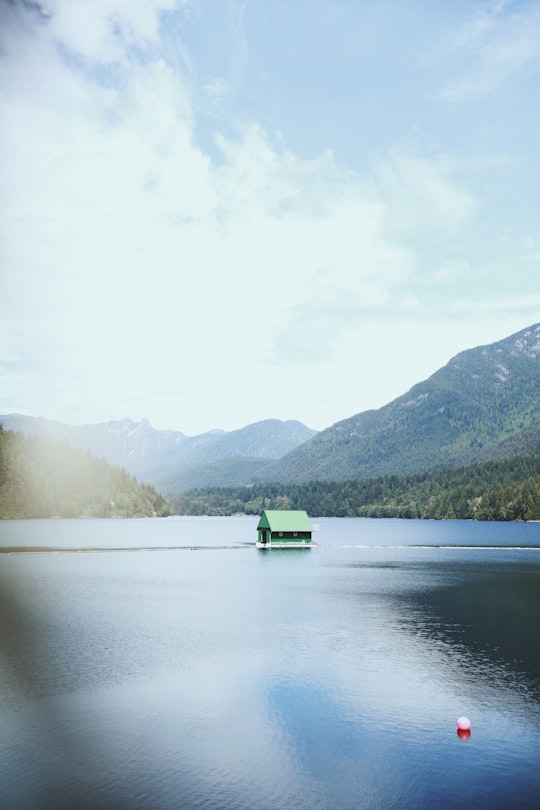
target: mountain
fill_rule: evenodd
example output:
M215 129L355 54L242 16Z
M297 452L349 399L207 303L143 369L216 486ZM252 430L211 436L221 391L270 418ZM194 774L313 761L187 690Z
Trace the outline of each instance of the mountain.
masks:
M198 447L185 456L184 462L191 466L205 464L226 459L242 457L278 459L315 435L315 431L294 420L281 421L276 419L266 419L228 433L222 433L216 436L214 440Z
M171 475L158 478L155 483L156 488L168 499L188 490L211 487L234 486L244 486L257 478L273 460L266 458L260 458L236 457L223 459L207 464L198 466L181 468Z
M168 467L179 455L206 441L206 436L191 439L180 432L155 430L147 419L137 422L127 419L89 425L73 426L56 421L16 414L0 416L0 421L6 429L19 431L28 436L35 436L54 441L65 441L72 447L90 452L94 456L105 459L108 463L121 467L142 480L151 481L152 477Z
M188 451L174 470L154 478L153 482L160 492L169 497L190 488L199 487L247 484L262 473L267 466L294 448L309 440L316 432L297 421L291 420L282 422L275 419L268 419L247 426L238 430L216 436L214 441Z
M0 518L87 517L121 517L164 516L168 514L168 508L164 499L151 486L140 484L126 472L80 450L72 449L66 442L52 442L45 439L5 430L0 425Z
M362 478L384 475L408 475L518 455L540 448L540 323L495 343L461 352L430 377L380 409L362 412L317 433L299 422L267 419L232 432L214 431L192 437L179 432L155 430L147 420L136 422L128 419L86 426L69 426L58 422L13 414L0 417L5 428L68 443L72 447L83 449L125 470L168 496L196 487L249 484L255 481L295 481Z
M231 483L247 483L265 466L311 438L316 432L296 420L267 419L230 432L216 430L190 437L180 432L156 430L146 418L138 422L128 419L90 425L72 426L55 421L16 414L0 416L0 422L8 429L54 441L64 441L74 448L87 451L113 465L121 467L141 480L172 492L184 487Z
M536 324L498 342L461 352L426 380L415 385L410 391L377 410L365 411L333 425L265 469L258 479L269 481L304 481L308 480L360 478L392 474L402 475L453 467L540 449L540 324Z

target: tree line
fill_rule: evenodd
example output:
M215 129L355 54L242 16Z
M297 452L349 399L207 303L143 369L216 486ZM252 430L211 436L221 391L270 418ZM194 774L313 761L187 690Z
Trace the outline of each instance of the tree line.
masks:
M259 514L265 509L304 509L312 516L368 517L434 519L464 519L505 521L522 520L540 520L540 452L536 451L509 459L478 463L458 468L405 476L389 475L357 479L295 483L262 483L245 486L194 489L170 499L171 512L184 515L208 515Z
M138 482L124 470L110 465L84 451L74 449L65 442L51 442L41 438L26 436L19 432L5 431L0 424L0 518L89 517L129 517L164 516L169 513L168 502L152 487Z

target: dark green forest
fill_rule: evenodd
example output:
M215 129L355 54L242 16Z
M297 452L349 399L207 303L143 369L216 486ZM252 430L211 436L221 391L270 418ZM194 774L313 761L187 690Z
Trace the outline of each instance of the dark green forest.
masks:
M140 483L122 469L109 465L102 459L98 459L83 451L73 449L66 442L56 443L6 430L0 424L0 518L89 517L129 517L164 516L168 514L168 506L164 498L151 487Z
M311 481L303 483L263 483L247 486L195 489L171 499L171 510L177 514L202 515L260 514L263 509L304 509L312 516L374 517L395 518L499 520L540 520L540 452L536 451L505 460L485 462L448 470L404 476L388 475L369 478L332 481Z

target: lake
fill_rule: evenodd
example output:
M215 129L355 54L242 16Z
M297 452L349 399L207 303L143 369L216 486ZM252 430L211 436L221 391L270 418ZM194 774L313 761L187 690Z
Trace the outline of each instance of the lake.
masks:
M231 810L377 808L539 808L540 795L540 524L341 519L315 519L317 546L309 550L255 550L257 518L184 518L145 520L68 520L0 521L0 790L2 810L59 810L63 808ZM471 718L470 738L457 736L456 721L461 714Z

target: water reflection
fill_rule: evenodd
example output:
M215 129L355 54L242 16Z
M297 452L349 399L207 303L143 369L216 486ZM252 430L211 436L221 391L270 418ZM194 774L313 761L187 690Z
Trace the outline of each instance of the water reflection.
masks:
M80 807L211 810L386 808L460 807L464 798L474 808L536 807L540 786L537 764L540 755L539 652L535 633L539 620L540 558L507 562L507 553L405 549L344 548L337 545L307 551L228 549L76 554L0 555L0 585L4 586L0 625L5 656L0 673L0 780L3 806L11 810ZM107 542L126 548L133 540L130 523L114 522L106 525ZM200 522L196 538L205 547L219 540L219 521ZM464 711L473 721L473 735L465 742L456 735L456 718ZM141 533L141 545L164 545L162 537ZM227 540L243 524L225 524ZM88 524L81 524L81 536L87 539ZM509 735L509 711L515 712Z
M269 706L284 731L296 757L300 760L302 767L310 771L312 776L318 777L335 767L336 762L353 757L356 748L362 747L362 725L345 710L345 706L331 690L311 681L302 683L289 680L285 677L280 680L273 680L266 686L266 697Z
M538 641L538 628L540 624L540 568L514 562L510 564L485 562L481 565L455 561L444 564L436 564L431 561L423 565L424 576L416 563L415 570L422 580L422 588L396 596L395 602L402 614L401 627L406 632L444 646L453 666L477 681L482 680L493 686L495 680L498 685L517 691L522 697L540 703L540 645Z

